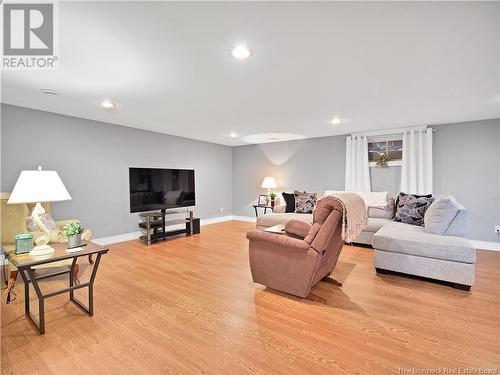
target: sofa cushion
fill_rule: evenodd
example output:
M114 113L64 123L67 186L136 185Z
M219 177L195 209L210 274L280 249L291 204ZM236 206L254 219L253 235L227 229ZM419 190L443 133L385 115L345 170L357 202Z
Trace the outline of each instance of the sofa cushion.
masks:
M386 218L386 212L385 207L367 207L367 216L370 218Z
M318 193L310 193L306 192L294 191L295 199L295 212L303 214L312 214L315 207L318 196Z
M433 203L434 199L431 195L422 196L402 193L400 193L396 201L396 212L395 216L394 221L401 222L414 225L423 226L424 224L424 216L425 212L429 206Z
M467 237L467 209L464 208L459 210L456 216L444 234L446 236Z
M373 247L378 250L438 259L467 263L475 263L475 249L469 241L463 238L446 236L442 236L425 232L423 227L394 222L383 226L373 237Z
M384 226L389 223L393 223L391 219L379 218L368 218L368 222L366 227L362 231L375 233L376 232Z
M257 217L257 227L269 227L281 224L285 225L288 221L292 220L296 220L301 221L308 224L311 224L313 220L313 214L281 213L268 213L270 214L261 215Z
M458 203L454 197L449 195L447 196L440 196L432 203L426 211L424 217L424 228L426 232L441 235L447 235L448 230L460 211L466 209L459 203ZM451 235L456 235L456 228L454 227ZM459 220L462 225L465 226L465 220ZM462 229L461 233L465 233L465 228Z
M387 205L383 207L367 207L367 213L368 217L377 218L393 219L394 217L395 202L394 198L390 198L387 202Z

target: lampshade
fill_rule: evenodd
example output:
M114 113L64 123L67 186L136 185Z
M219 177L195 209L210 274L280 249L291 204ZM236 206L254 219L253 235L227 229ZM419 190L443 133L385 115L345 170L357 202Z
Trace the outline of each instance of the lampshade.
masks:
M49 171L41 170L40 166L38 170L30 170L22 171L16 183L7 203L9 204L30 203L47 202L71 200L71 197L66 189L57 172L55 171Z
M277 187L277 185L273 177L265 177L262 183L261 187L264 188L272 189Z

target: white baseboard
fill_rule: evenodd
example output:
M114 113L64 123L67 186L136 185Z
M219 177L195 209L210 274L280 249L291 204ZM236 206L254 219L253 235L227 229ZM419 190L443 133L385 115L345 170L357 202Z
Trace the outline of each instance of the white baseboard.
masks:
M243 221L255 223L256 222L256 218L254 217L245 216L233 215L231 220L234 220Z
M500 243L496 242L478 241L474 240L470 240L470 241L474 246L476 249L487 250L496 251L500 251Z
M218 217L206 219L202 219L200 220L200 224L201 226L211 224L232 220L232 216L231 215L227 215L227 216Z
M135 231L137 232L132 232L118 235L105 237L94 239L91 241L101 245L107 245L122 242L138 239L141 234L142 236L142 231Z
M122 242L138 239L142 235L142 231L137 231L133 232L127 233L111 236L94 239L92 241L100 245L107 245ZM255 218L242 216L236 216L230 215L226 216L218 217L206 219L199 220L201 226L233 220L238 220L242 221L255 222ZM167 227L171 230L178 229L183 225Z

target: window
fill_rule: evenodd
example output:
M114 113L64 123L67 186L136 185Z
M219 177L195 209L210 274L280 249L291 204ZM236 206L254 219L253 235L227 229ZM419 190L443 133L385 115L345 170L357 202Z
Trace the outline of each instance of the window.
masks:
M391 139L382 140L378 139L376 140L369 140L368 145L368 154L370 166L376 166L376 162L379 157L385 153L389 154L390 160L387 166L400 166L402 158L402 139L397 140Z

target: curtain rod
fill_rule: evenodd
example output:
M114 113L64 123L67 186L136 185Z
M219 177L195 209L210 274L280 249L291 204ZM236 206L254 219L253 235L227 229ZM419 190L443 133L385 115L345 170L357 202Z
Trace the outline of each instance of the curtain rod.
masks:
M399 128L393 129L388 129L376 131L360 132L351 133L346 135L346 138L350 136L357 135L363 135L369 137L388 135L394 135L399 133L403 133L406 130L411 130L420 131L430 129L432 129L432 133L436 133L438 131L434 128L429 126L420 126L418 127Z

